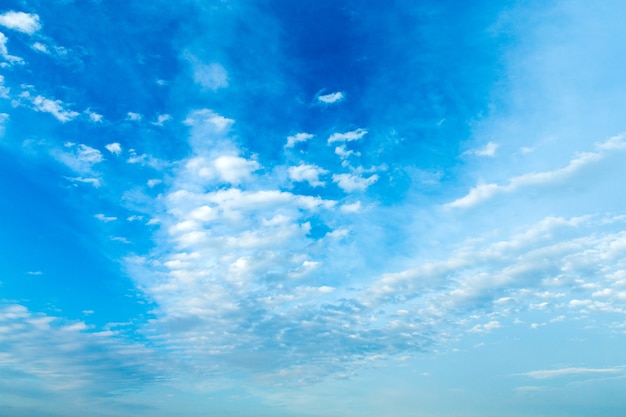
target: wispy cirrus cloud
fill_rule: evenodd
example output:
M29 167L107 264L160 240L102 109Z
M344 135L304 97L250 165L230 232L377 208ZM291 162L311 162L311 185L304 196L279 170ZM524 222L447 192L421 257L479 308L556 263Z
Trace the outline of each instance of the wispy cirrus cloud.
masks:
M48 113L55 117L59 121L63 123L73 120L81 114L77 112L67 109L65 103L59 100L50 99L40 95L32 97L27 90L20 95L20 97L28 100L32 103L33 107L36 111Z
M549 171L535 172L521 175L511 178L507 184L501 184L491 183L478 185L474 187L464 196L445 205L448 208L467 208L475 206L484 202L500 194L511 193L523 188L530 187L540 187L560 182L578 173L587 166L594 164L602 160L611 152L618 151L626 148L624 139L626 135L621 134L614 136L603 142L596 145L597 151L581 153L572 158L566 166Z
M606 374L617 374L624 373L624 367L608 368L590 368L572 367L570 368L565 368L546 370L539 370L527 372L519 375L529 377L535 379L548 379L564 377L590 376Z

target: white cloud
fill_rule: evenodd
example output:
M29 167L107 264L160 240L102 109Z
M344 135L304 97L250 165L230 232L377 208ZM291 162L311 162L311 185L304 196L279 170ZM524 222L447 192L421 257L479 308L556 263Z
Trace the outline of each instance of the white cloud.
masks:
M364 136L369 132L365 129L359 129L343 133L333 133L328 139L328 144L336 142L344 142L360 140Z
M142 115L138 113L132 112L128 112L127 115L126 120L131 121L139 121L142 119Z
M500 322L494 320L484 324L478 324L471 328L468 332L475 333L487 333L491 332L491 331L502 327L500 323Z
M99 178L87 177L88 178L82 177L64 177L67 179L75 183L82 183L89 184L97 188L101 187L101 182Z
M77 117L79 113L74 111L68 110L64 108L64 103L59 100L53 100L46 98L42 96L37 96L32 100L35 110L52 114L56 119L63 123L70 121Z
M37 51L47 54L49 54L49 51L46 45L39 42L36 42L32 44L32 48Z
M261 168L260 164L256 161L232 155L221 155L212 159L204 157L197 157L189 160L185 166L187 170L192 176L210 181L216 179L232 184L240 184L249 178L253 172Z
M85 113L89 118L89 120L95 123L101 123L103 119L103 117L102 115L87 109L85 112Z
M234 120L227 118L216 113L209 109L202 109L193 112L187 117L183 123L186 125L199 127L208 125L220 132L226 131L234 124Z
M342 101L346 98L343 92L335 92L329 94L323 95L319 95L317 98L319 102L327 104L330 104Z
M215 91L221 88L228 87L229 83L227 70L220 64L218 63L205 64L195 63L193 66L193 77L195 82L203 87Z
M121 145L118 143L111 143L104 146L110 152L116 155L120 155L120 154L122 150Z
M161 114L157 116L157 121L152 123L154 125L159 126L163 126L165 122L170 121L172 118L172 116L168 114Z
M6 113L0 113L0 137L4 135L5 125L6 122L10 119L10 115Z
M117 337L114 332L98 331L82 321L69 321L62 318L29 311L26 307L16 304L2 304L0 308L0 332L2 336L2 352L0 356L4 376L9 374L12 378L0 378L0 391L9 395L3 398L13 398L42 406L54 415L63 415L67 405L66 399L78 396L88 396L90 392L113 392L122 386L128 388L152 382L156 379L157 372L149 368L153 366L161 367L154 359L153 353L143 345ZM31 396L48 397L52 395L58 400L63 399L58 405L53 401L40 402ZM32 400L25 400L26 395Z
M158 170L168 166L169 162L167 161L161 160L151 155L145 153L141 154L138 154L135 149L128 149L129 156L126 161L127 163L132 164L138 164L144 166L148 166Z
M550 370L540 370L528 372L520 375L527 376L534 379L546 379L571 376L584 376L602 374L607 374L624 373L624 368L579 368L573 367L571 368L565 368Z
M586 166L601 160L605 155L595 152L588 152L579 155L572 159L567 166L556 170L524 174L510 179L508 184L504 185L496 184L484 184L471 188L468 194L445 205L448 208L467 208L472 207L492 198L499 194L513 192L521 188L533 186L542 186L561 181L576 173Z
M76 155L78 160L90 164L100 163L103 159L101 152L98 150L89 146L83 144L79 144L76 148Z
M287 142L285 146L285 147L290 148L294 147L296 143L303 142L308 140L314 137L314 135L307 133L302 132L287 137Z
M258 162L235 156L223 155L214 160L214 165L219 175L223 180L233 184L238 184L250 177L251 173L261 168Z
M85 174L91 173L93 165L97 164L103 161L104 159L100 151L87 145L68 142L64 146L72 152L54 152L53 154L55 158L73 170L78 173Z
M483 148L475 149L466 152L466 154L474 155L479 156L494 157L498 148L500 147L500 145L494 142L489 141Z
M326 184L318 178L321 176L328 173L328 171L317 166L313 165L305 164L300 164L302 165L289 167L288 171L289 177L292 180L298 182L307 181L312 187L322 186Z
M10 29L19 31L31 35L40 29L41 27L39 16L35 14L30 14L21 12L10 11L0 15L0 25Z
M341 211L345 213L357 213L361 211L362 206L360 200L356 202L351 204L343 204L340 208Z
M153 188L159 184L162 183L162 180L158 179L149 179L147 182L148 187Z
M116 221L117 219L117 217L105 216L105 215L101 213L97 213L99 214L94 215L95 218L101 221L106 223Z
M2 75L0 75L0 98L9 98L9 95L10 89L4 85L4 76Z
M368 187L377 181L379 178L377 174L372 175L368 177L362 177L358 175L350 174L334 174L332 178L335 183L342 189L347 192L360 191L364 191Z
M346 145L340 145L335 148L335 154L337 154L340 158L345 160L346 159L352 155L359 156L360 156L360 153L353 150L347 150L347 149Z
M8 39L1 31L0 34L0 56L1 56L7 61L11 64L14 63L23 63L23 62L22 58L15 56L9 54L8 51L7 45Z

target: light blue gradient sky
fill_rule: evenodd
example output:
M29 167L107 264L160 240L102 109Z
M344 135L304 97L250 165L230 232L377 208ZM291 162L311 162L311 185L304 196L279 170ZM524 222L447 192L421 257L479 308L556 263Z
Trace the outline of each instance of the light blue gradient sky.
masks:
M609 0L592 5L581 1L387 1L208 1L152 2L7 0L0 10L0 405L5 416L329 416L624 416L626 369L623 353L626 324L626 125L624 115L626 91L626 4Z

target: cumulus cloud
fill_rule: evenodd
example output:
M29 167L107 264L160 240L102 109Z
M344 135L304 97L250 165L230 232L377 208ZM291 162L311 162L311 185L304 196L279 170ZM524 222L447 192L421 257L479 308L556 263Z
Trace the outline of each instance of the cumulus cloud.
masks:
M302 132L287 137L287 142L285 146L286 148L290 148L294 147L296 143L304 142L314 137L314 135L307 133Z
M343 173L345 174L335 174L332 176L333 182L337 183L338 186L346 192L363 191L367 189L371 185L375 183L380 177L376 174L372 175L368 177L363 177L359 175L351 174Z
M290 179L297 182L307 181L312 187L323 186L326 184L322 181L320 181L319 177L328 173L328 171L317 166L313 165L305 164L300 164L302 165L289 167L288 172Z
M359 140L369 132L365 129L360 129L343 133L333 133L328 139L328 144L339 142L346 142Z
M121 145L118 143L111 143L104 146L110 152L113 154L118 155L121 153L122 149Z
M196 175L200 178L210 180L216 179L222 181L232 184L240 184L249 178L253 172L261 168L260 164L256 161L247 159L233 155L221 155L214 158L199 157L189 160L186 165L187 171Z
M0 15L0 25L10 29L31 35L40 29L41 27L39 16L35 14L30 14L22 12L8 11Z
M346 98L343 92L335 92L329 94L321 95L317 96L317 100L322 103L326 104L330 104L342 101Z

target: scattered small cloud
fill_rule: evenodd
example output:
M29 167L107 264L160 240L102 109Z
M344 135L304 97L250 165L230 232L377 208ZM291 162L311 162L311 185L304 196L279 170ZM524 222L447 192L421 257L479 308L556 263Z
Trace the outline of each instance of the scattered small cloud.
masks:
M314 135L307 133L302 132L287 137L287 142L285 146L287 148L293 148L297 143L304 142L314 137Z
M491 332L491 331L502 327L500 323L500 322L494 320L484 324L478 324L471 328L468 332L473 333L487 333Z
M336 142L346 142L359 140L369 132L365 129L360 128L353 131L342 133L333 133L328 139L328 144Z
M358 175L350 174L334 174L332 177L333 181L343 190L346 192L363 191L376 182L380 177L376 174L372 175L368 177L362 177Z
M158 126L163 126L166 122L171 120L172 118L172 116L168 114L160 114L159 116L158 114L157 120L151 124Z
M351 156L353 155L358 157L359 155L360 157L360 153L353 150L348 150L345 144L343 145L337 146L334 151L341 159L345 160Z
M32 49L43 53L48 54L50 53L46 45L39 42L36 42L32 44Z
M321 95L317 96L317 100L322 103L326 104L330 104L340 102L345 100L345 94L342 92L335 92L329 94Z
M121 154L122 148L120 144L120 143L115 142L117 143L112 143L105 145L105 147L108 151L112 153L112 154L119 155Z
M126 120L131 121L141 121L142 119L142 115L138 113L132 112L128 112L127 115Z
M68 180L74 183L80 183L89 184L95 187L95 188L99 188L101 186L101 182L99 178L87 177L88 178L82 177L64 177Z
M101 213L97 213L99 214L94 215L95 218L101 221L106 223L116 221L117 219L117 217L107 216Z

